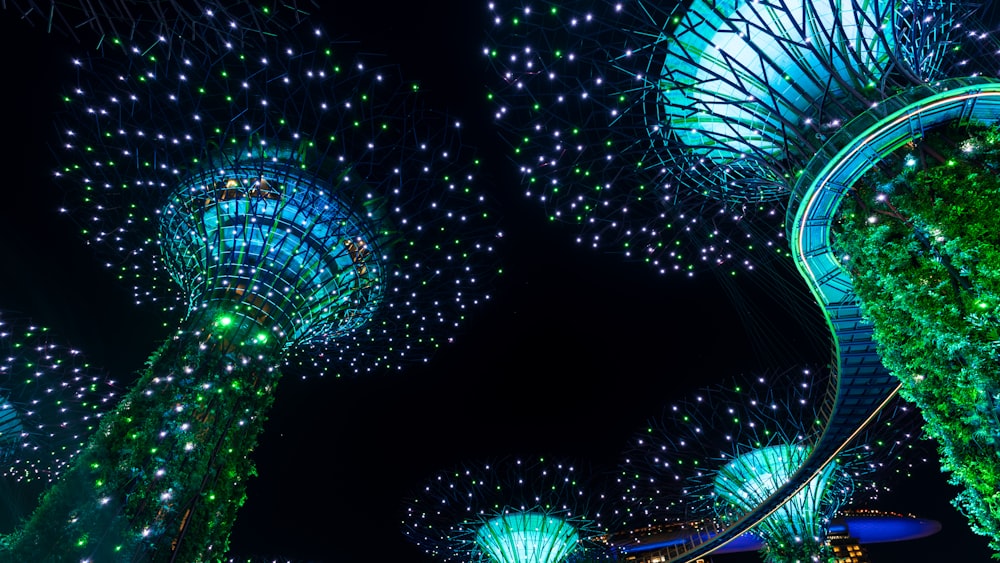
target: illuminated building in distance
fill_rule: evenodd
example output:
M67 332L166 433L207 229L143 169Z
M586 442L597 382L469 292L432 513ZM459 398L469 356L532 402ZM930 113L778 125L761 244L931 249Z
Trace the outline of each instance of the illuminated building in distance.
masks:
M859 511L845 510L830 521L824 536L824 541L830 548L831 560L837 563L871 563L866 546L873 544L917 540L937 533L942 528L939 522L907 515L875 511ZM692 535L711 533L696 522L659 526L658 532L646 531L644 545L627 550L620 556L620 560L629 563L661 563L669 560L693 541ZM749 532L730 542L703 560L724 563L729 554L758 551L765 547L764 542L754 532ZM626 532L611 540L628 537Z

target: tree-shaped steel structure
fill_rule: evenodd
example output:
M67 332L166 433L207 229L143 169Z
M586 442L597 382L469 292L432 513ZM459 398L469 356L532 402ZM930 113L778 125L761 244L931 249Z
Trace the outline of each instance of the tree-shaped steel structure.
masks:
M15 481L51 483L66 469L72 458L80 452L89 436L96 430L102 417L117 405L121 388L108 374L90 365L80 351L57 342L50 330L15 314L0 312L0 416L0 477Z
M530 195L539 198L553 218L580 224L595 245L621 244L626 255L653 263L660 271L693 271L704 266L751 264L769 251L788 251L787 244L780 244L785 205L806 162L848 121L901 90L949 76L974 76L969 53L955 49L968 32L959 24L969 10L960 2L853 2L849 0L791 1L764 5L735 0L723 2L596 2L568 7L549 2L505 6L491 2L494 42L484 50L503 81L490 96L497 100L497 122L513 146Z
M660 548L667 557L674 556L702 536L711 537L756 508L788 482L810 454L816 436L824 430L816 408L825 390L824 376L812 370L792 371L768 377L742 378L731 384L711 388L668 407L631 440L622 463L620 479L625 499L636 508L634 528L655 530L657 525L698 522L701 532L690 534L687 541ZM891 485L896 473L907 473L914 464L926 459L927 443L919 440L920 417L899 398L851 444L845 448L785 504L761 520L751 531L764 542L762 553L767 561L814 560L824 554L826 528L838 509L866 494L869 500ZM649 541L639 533L631 533L626 550L637 553L650 550Z
M511 457L478 464L467 464L450 471L441 471L431 477L424 489L404 501L404 535L420 549L439 561L477 561L499 563L557 563L575 561L594 561L612 557L614 553L605 542L612 515L602 512L602 507L607 504L596 476L587 474L568 462L539 459L523 460Z
M619 244L628 257L645 260L661 271L695 271L698 265L776 267L789 262L764 259L761 251L770 245L791 257L825 313L834 341L836 377L821 413L827 425L806 462L786 487L720 536L730 540L804 484L898 388L898 380L879 363L870 323L863 318L848 274L830 250L830 228L844 194L862 174L899 147L929 135L945 124L996 119L995 41L973 21L973 5L963 2L811 0L654 3L637 0L565 6L554 3L491 4L496 42L483 49L503 79L491 95L498 100L497 120L510 140L530 194L545 202L551 217L577 223L586 233L580 242ZM692 558L712 549L708 544L683 556Z
M496 268L493 247L500 233L482 194L474 186L476 160L459 139L460 123L422 108L417 84L403 81L394 67L372 64L345 51L298 10L245 7L245 17L223 21L207 16L197 36L136 32L102 41L102 51L75 60L76 84L65 93L66 113L59 116L62 156L58 178L78 199L66 211L80 222L84 236L104 252L134 289L137 301L159 301L169 317L182 316L178 330L151 356L136 385L14 540L12 557L21 560L128 560L189 561L221 558L254 465L250 459L284 367L305 373L364 374L426 362L430 354L451 339L473 307L485 301Z

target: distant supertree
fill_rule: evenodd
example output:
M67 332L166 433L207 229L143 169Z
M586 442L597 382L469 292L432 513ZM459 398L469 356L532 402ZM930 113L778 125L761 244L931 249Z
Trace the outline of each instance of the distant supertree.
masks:
M59 116L63 163L57 177L80 202L65 211L80 221L85 238L112 257L108 261L134 289L137 301L159 301L169 317L183 316L178 329L152 354L133 389L15 538L13 558L24 561L194 561L221 558L254 465L250 459L284 366L305 374L366 374L426 362L430 354L450 340L474 305L484 302L496 267L492 246L499 234L488 206L472 185L476 161L458 139L459 124L422 108L415 84L402 81L393 67L375 66L337 51L325 32L293 12L261 10L276 23L261 33L258 17L220 22L209 17L196 45L183 36L136 33L104 40L105 50L75 61L76 85L65 93L66 114Z
M443 562L460 561L503 563L553 563L603 560L614 556L605 542L612 514L601 511L606 502L596 477L580 471L570 463L540 459L523 461L516 458L503 458L495 462L463 465L451 471L442 471L431 477L424 489L406 500L403 532L407 539L432 557Z
M964 2L817 0L790 0L765 5L739 1L652 2L629 0L562 4L555 2L489 2L493 24L485 53L501 79L490 95L496 102L496 122L511 144L529 196L540 200L552 219L578 225L582 232L578 242L601 248L617 246L628 258L647 261L662 273L720 267L735 271L771 262L770 254L789 255L784 230L786 205L804 166L832 135L853 118L902 90L950 76L966 77L996 70L991 58L976 63L958 41L977 34L960 25L971 10Z
M120 390L116 382L104 372L88 364L81 352L56 342L49 329L10 313L0 312L0 465L0 478L15 481L51 483L64 471L72 458L80 452L88 438L96 429L101 418L117 404Z
M0 311L0 533L8 533L34 509L42 491L61 475L98 427L102 417L117 405L121 389L107 373L88 364L81 352L58 342L51 331L18 314ZM6 540L0 536L0 546Z
M637 508L632 528L699 521L706 530L719 531L757 507L787 482L809 456L815 434L823 431L823 421L817 410L825 386L821 375L805 369L798 378L794 370L768 377L742 378L739 382L711 388L667 408L631 440L622 463L620 481L626 502ZM825 529L838 509L852 502L869 502L892 485L897 473L907 474L913 465L925 460L916 411L897 399L831 462L827 464L783 505L758 523L752 532L764 542L762 553L768 562L809 561L824 554Z

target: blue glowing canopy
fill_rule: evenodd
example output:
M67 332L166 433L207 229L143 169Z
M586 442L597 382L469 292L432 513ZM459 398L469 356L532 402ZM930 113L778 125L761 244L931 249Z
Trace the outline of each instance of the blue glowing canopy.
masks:
M375 203L353 205L338 198L341 186L327 185L314 175L302 174L298 166L303 156L289 150L257 147L244 151L219 154L203 172L187 175L160 214L160 242L168 268L188 299L189 315L203 308L216 306L250 319L290 346L306 344L314 340L342 337L368 322L383 299L383 262L387 257L391 228Z
M572 524L560 517L539 512L519 512L499 516L484 523L476 533L475 540L480 549L494 561L500 563L557 563L565 560L577 546L578 532Z

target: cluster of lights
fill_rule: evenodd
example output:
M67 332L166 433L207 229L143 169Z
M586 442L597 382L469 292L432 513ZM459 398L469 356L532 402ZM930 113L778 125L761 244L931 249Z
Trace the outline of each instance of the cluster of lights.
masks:
M489 6L493 28L491 42L483 50L500 79L490 97L496 104L496 120L513 148L529 196L542 202L551 219L579 226L578 242L601 248L618 247L628 258L646 261L662 273L718 268L737 273L788 257L784 235L785 209L804 164L847 122L901 89L945 77L975 75L960 44L985 45L988 35L967 32L957 3L914 6L910 3L789 0L772 4L703 1L661 4L637 0L624 3L534 6L494 1Z
M713 520L723 527L743 517L783 486L808 457L812 444L823 431L820 411L826 386L816 371L804 370L797 377L795 370L710 389L669 407L631 440L623 461L619 480L624 498L633 508L636 518L651 523L683 522L700 518ZM898 399L813 479L775 513L761 521L754 529L765 543L817 537L839 507L845 503L873 499L891 486L891 478L907 473L915 460L914 448L919 448L919 417Z
M126 36L133 31L138 21L147 27L150 36L163 38L175 34L182 34L193 42L213 33L204 23L207 19L218 25L230 25L235 28L242 27L243 31L251 35L274 29L280 22L272 21L266 9L252 15L249 25L238 26L238 22L247 16L239 6L229 7L213 3L193 3L182 0L124 0L114 3L73 0L48 5L43 9L33 0L11 0L0 5L3 10L12 12L12 17L16 17L48 33L56 33L70 37L75 41L100 43L104 38ZM297 0L291 0L285 4L299 9Z
M79 453L88 437L96 430L103 416L117 404L121 390L113 379L88 364L79 351L54 342L48 329L7 314L0 314L0 434L0 476L17 481L52 482L65 468L74 455Z
M180 326L154 355L103 431L92 439L37 512L10 547L14 559L141 559L202 560L221 556L254 468L250 458L282 373L350 375L389 370L424 361L442 345L453 340L465 318L484 301L497 270L494 246L501 234L484 195L475 190L476 159L459 139L460 124L422 108L417 87L398 78L395 67L373 68L343 52L299 11L283 6L279 12L245 5L242 18L223 21L206 12L194 43L183 33L191 22L182 20L173 34L147 33L138 28L124 37L104 39L95 53L74 61L77 84L66 92L57 180L79 198L65 210L82 224L84 237L107 254L122 279L133 285L136 302L159 301L167 321Z
M219 26L209 17L198 50L182 39L106 40L103 55L78 59L79 85L65 94L68 116L62 131L63 163L57 175L81 196L78 206L65 209L83 224L83 236L115 257L106 261L133 290L136 302L159 302L166 316L190 316L214 302L238 295L250 314L266 318L288 350L287 363L313 372L364 373L426 361L428 355L453 338L470 309L490 297L485 288L495 273L494 247L500 234L482 193L475 189L476 158L459 140L460 123L428 117L393 67L374 68L334 51L320 30L283 23L275 37L251 34L252 27Z
M619 249L628 259L646 262L658 272L692 275L701 270L747 271L763 264L786 259L782 209L776 202L747 197L721 201L706 196L710 182L701 180L695 189L688 184L706 168L700 155L665 157L677 142L667 138L666 123L656 122L657 83L646 69L633 69L660 47L647 45L659 32L650 21L645 27L637 14L661 11L655 6L632 7L628 4L574 7L553 5L546 9L507 8L498 2L490 3L493 43L482 50L502 79L489 96L496 104L495 120L513 148L528 196L543 204L551 220L578 226L578 243L602 249ZM719 178L734 174L724 168L710 167Z
M612 554L604 539L608 531L608 514L601 512L602 497L598 491L587 490L588 483L597 486L592 476L581 474L572 464L535 459L504 458L500 461L476 465L468 464L451 471L441 471L431 477L424 489L405 501L404 536L427 554L442 562L454 561L487 560L499 563L560 563L586 554L596 560Z

